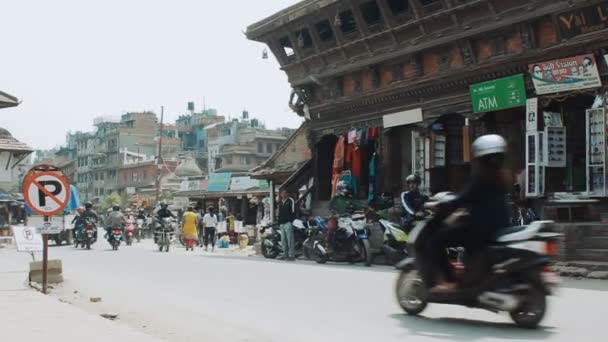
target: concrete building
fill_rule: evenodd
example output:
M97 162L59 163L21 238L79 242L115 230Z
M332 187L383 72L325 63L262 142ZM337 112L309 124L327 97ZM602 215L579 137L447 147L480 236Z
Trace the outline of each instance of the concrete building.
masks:
M208 138L208 167L209 173L218 172L247 172L261 163L273 155L287 138L293 130L287 129L267 129L256 119L248 120L248 114L245 110L242 119L234 119L229 122L216 124L206 127Z

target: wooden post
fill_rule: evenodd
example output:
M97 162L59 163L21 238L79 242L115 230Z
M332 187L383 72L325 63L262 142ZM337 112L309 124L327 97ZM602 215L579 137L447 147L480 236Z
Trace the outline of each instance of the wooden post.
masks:
M48 280L47 282L48 274L48 234L44 234L42 235L43 239L43 272L42 279L43 283L42 286L42 290L43 294L47 294L47 290ZM49 222L49 216L44 216L44 222Z
M270 195L269 193L270 199L270 218L271 222L274 222L275 218L275 185L274 180L270 180L269 182L270 188Z

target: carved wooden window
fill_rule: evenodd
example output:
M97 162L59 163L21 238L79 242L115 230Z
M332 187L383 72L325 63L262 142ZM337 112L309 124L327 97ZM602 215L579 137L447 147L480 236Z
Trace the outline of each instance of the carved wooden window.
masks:
M308 29L304 28L304 29L300 30L295 33L297 41L298 47L302 49L309 49L313 47L313 43L312 38Z
M359 7L362 16L365 22L370 28L376 26L380 26L382 23L382 15L379 7L376 1L369 1L360 5Z
M315 28L317 31L319 37L322 42L326 42L333 41L334 39L334 35L331 26L330 22L328 20L324 20L315 24Z
M340 20L338 21L340 29L341 30L343 34L347 34L354 33L357 29L357 28L354 16L351 10L347 10L347 11L342 12L338 15Z
M282 49L285 54L285 56L289 58L290 57L294 56L294 51L293 46L289 38L290 37L284 37L280 39L279 38L279 43Z
M420 3L424 9L425 12L428 13L437 11L443 8L443 5L440 0L420 0Z
M409 0L388 0L387 2L390 9L393 14L397 16L400 15L410 12Z

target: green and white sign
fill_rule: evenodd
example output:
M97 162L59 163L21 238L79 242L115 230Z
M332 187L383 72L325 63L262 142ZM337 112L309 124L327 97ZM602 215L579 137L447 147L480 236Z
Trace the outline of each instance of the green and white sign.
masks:
M470 92L474 113L479 113L495 111L515 107L526 106L526 93L523 73L514 76L498 79L491 81L470 85Z

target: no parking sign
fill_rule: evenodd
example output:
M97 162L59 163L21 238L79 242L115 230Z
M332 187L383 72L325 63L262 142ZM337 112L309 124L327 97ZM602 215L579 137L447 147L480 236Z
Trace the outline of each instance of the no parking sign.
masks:
M67 205L70 199L70 187L67 179L58 169L50 166L42 167L38 166L29 171L24 180L23 191L24 198L29 207L35 212L44 216L51 216L62 212Z

